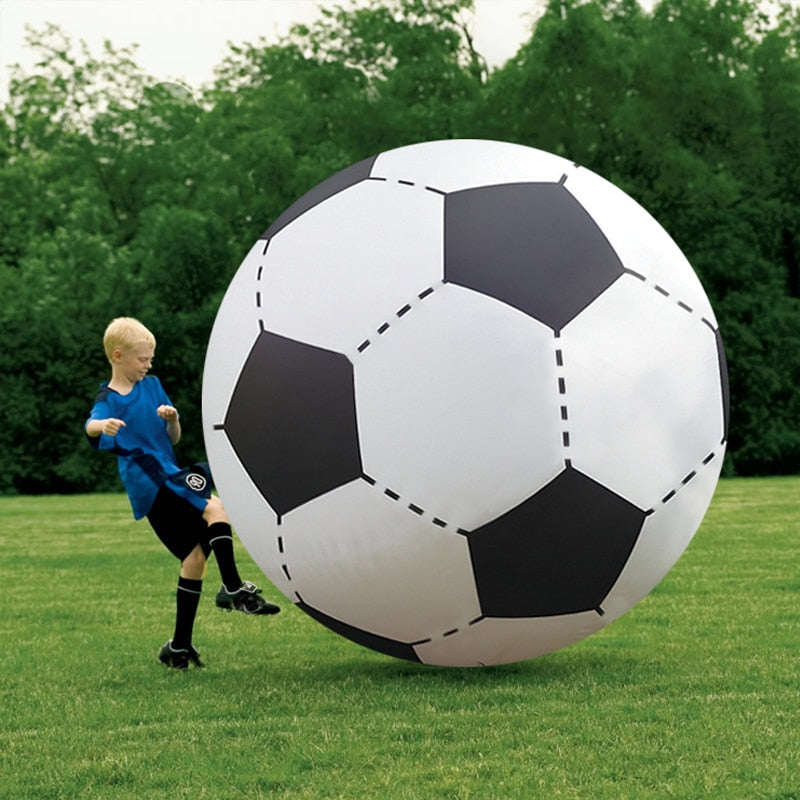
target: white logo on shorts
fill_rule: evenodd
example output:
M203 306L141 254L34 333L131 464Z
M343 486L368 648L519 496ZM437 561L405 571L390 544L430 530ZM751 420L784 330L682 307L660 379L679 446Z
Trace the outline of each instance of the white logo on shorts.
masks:
M196 473L189 473L185 479L187 486L192 490L196 492L201 492L206 489L207 482L206 478L202 474Z

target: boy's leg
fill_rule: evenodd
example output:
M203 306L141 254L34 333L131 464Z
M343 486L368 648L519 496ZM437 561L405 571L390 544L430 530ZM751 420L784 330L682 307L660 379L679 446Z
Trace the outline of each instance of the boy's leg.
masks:
M192 643L193 626L201 597L206 558L202 547L198 544L182 563L177 589L176 614L175 632L172 641L174 649L188 649Z
M227 522L216 522L208 526L209 544L213 550L220 572L223 584L228 592L237 592L241 587L243 582L240 576L236 565L233 547L233 539L231 527Z
M208 544L213 549L220 571L223 584L226 590L230 592L235 592L239 590L243 582L239 574L235 561L231 525L221 501L218 497L212 496L208 501L202 516L208 526Z
M256 585L248 581L242 581L237 568L234 555L232 530L224 508L218 497L211 497L202 516L208 524L208 541L214 552L220 571L223 584L216 597L216 603L218 607L229 610L238 610L250 614L277 614L281 608L260 598L261 591Z
M192 543L193 532L202 532L206 526L198 511L164 487L158 494L148 515L148 520L159 538L171 553L181 561L181 569L177 587L175 629L173 638L163 645L159 653L159 659L169 666L185 670L191 663L202 666L197 652L192 645L193 628L199 604L208 550L203 546Z

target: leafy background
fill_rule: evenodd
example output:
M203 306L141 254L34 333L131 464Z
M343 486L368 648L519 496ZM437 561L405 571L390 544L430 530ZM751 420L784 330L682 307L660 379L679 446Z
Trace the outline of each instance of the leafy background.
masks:
M373 0L328 8L312 26L297 26L276 46L261 41L231 45L212 82L192 94L155 80L136 64L135 50L107 44L98 56L53 26L29 34L40 61L32 72L14 71L8 100L0 112L0 452L0 494L117 490L117 476L107 460L92 458L81 429L99 382L108 375L99 339L110 318L135 315L153 329L159 340L157 368L185 421L181 460L203 457L200 402L205 347L221 296L250 245L293 200L335 171L383 150L424 140L463 137L506 139L567 156L614 182L648 209L673 236L700 275L721 325L731 374L732 416L726 474L757 475L800 472L800 59L800 13L788 3L774 16L749 0L663 0L647 12L633 0L552 0L512 59L490 71L468 34L472 0Z

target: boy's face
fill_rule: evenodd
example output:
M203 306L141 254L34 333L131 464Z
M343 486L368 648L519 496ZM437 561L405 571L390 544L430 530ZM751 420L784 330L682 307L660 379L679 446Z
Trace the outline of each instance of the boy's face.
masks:
M132 384L144 378L151 367L154 354L154 347L146 342L142 342L127 350L115 349L112 354L112 366L119 376Z

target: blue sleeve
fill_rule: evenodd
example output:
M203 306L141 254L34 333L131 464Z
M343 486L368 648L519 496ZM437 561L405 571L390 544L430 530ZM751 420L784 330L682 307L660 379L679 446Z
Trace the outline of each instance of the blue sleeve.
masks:
M151 400L154 404L154 409L161 405L169 405L174 407L172 402L163 387L158 377L148 375L144 380ZM163 422L166 431L167 422Z
M158 399L158 405L166 404L172 406L173 404L163 388L157 376L148 376L154 383Z
M89 416L84 424L84 429L86 437L91 447L96 450L109 450L113 449L115 442L114 437L103 434L97 437L90 437L86 431L86 427L90 421L106 419L114 416L110 408L108 403L105 399L101 399L102 392L98 397L93 406Z

